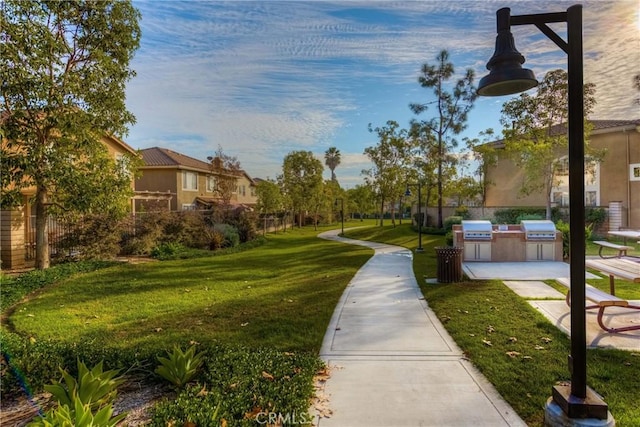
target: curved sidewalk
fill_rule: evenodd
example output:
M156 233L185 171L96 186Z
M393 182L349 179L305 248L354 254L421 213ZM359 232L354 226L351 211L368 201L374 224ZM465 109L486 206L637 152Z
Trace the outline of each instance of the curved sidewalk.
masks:
M320 427L350 427L475 426L527 426L498 394L487 380L469 363L428 306L421 293L412 270L412 253L405 248L378 243L353 240L339 237L337 229L319 235L321 238L370 247L375 250L374 256L358 271L345 290L333 314L319 355L331 368L331 376L320 391L328 400L328 406L333 412L330 418L320 418L316 424Z

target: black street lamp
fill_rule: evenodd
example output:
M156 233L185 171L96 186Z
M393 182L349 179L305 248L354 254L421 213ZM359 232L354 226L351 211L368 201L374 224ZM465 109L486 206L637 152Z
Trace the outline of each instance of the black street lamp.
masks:
M340 214L341 216L341 235L344 235L344 202L343 198L336 198L335 203L334 201L334 205L336 208L338 204L338 200L340 200L341 206Z
M416 184L408 184L406 189L405 196L411 196L410 185L415 185L418 189L418 221L417 219L418 227L419 240L418 247L416 248L416 252L423 252L422 241L422 224L421 201L421 183L419 180Z
M568 148L569 170L570 242L571 318L571 353L569 357L570 387L558 384L552 388L552 399L569 418L593 418L604 420L608 419L608 406L586 383L586 324L585 301L585 254L584 153L583 58L582 29L582 5L575 5L568 8L566 12L511 16L509 7L497 10L497 32L495 53L486 65L491 73L480 80L478 94L482 96L497 96L513 94L533 88L538 84L531 70L521 69L525 59L516 49L510 29L510 25L534 25L567 54L568 94ZM545 24L567 22L567 38L566 42Z

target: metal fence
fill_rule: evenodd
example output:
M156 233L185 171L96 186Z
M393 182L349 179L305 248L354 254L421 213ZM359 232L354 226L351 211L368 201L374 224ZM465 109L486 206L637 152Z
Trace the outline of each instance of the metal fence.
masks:
M71 256L78 249L73 247L63 248L62 244L65 237L67 237L71 231L72 225L53 216L50 216L48 220L48 234L49 252L51 257L56 257ZM27 232L25 238L25 260L28 261L34 260L36 255L36 216L32 215L29 222Z

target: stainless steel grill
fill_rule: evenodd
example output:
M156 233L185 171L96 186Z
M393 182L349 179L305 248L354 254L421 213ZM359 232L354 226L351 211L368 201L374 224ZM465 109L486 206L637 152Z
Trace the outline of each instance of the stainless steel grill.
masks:
M556 236L556 229L555 225L552 221L546 220L522 220L520 224L523 232L524 230L526 240L555 240Z
M482 220L462 220L462 226L463 236L465 240L491 240L492 236L492 225L490 221Z

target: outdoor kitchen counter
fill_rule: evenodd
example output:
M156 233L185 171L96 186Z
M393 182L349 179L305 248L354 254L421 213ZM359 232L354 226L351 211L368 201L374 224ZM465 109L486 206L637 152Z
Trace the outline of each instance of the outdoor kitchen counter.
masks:
M468 256L465 256L465 261L515 262L536 261L562 261L562 234L557 230L555 240L534 241L526 239L526 233L517 225L509 224L507 230L501 231L496 224L493 227L490 240L485 240L465 239L461 228L453 225L454 241L454 245L458 247L464 247L467 249L471 246L476 246L478 247L490 245L490 249L483 250L477 249L476 252L490 254L488 259L472 259Z

